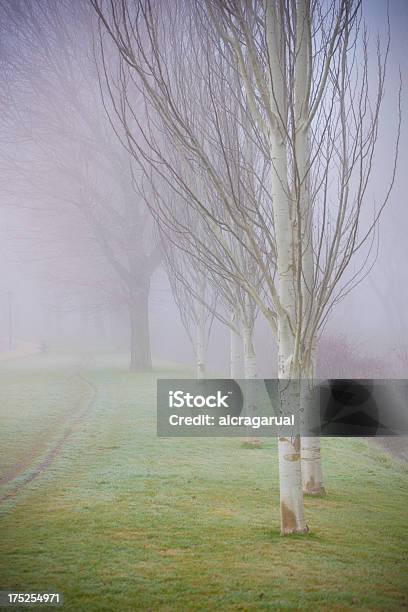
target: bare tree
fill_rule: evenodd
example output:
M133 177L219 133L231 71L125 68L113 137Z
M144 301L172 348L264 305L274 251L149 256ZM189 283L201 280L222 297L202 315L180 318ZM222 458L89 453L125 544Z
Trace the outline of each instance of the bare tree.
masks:
M339 0L329 4L299 0L295 2L216 0L167 6L147 0L107 2L103 0L91 0L101 21L102 60L116 115L124 128L126 145L148 175L155 172L202 217L212 230L217 247L206 258L207 269L226 274L250 296L267 319L278 344L278 368L283 412L296 413L301 401L298 380L313 377L316 341L333 307L361 280L372 262L376 237L376 226L394 182L399 135L398 130L390 180L381 204L362 222L362 211L372 168L383 96L388 40L383 55L378 42L374 93L369 77L368 40L358 0ZM304 516L301 468L300 435L278 438L282 534L308 531ZM242 164L238 178L231 171L231 144L220 128L220 121L240 124L240 147L251 141L260 158L260 163ZM312 491L322 489L319 442L312 439L303 447L305 488ZM158 133L169 137L177 154L190 166L200 190L189 183L159 144ZM231 240L246 250L256 264L263 281L261 289L244 271L236 250L230 248ZM143 93L150 122L141 125L133 105L132 89ZM257 197L243 200L240 196L240 176L250 174ZM119 54L118 80L107 67L106 51L113 42ZM163 204L158 212L165 223L170 223L170 209ZM243 115L231 113L232 99L239 104ZM202 198L202 184L206 184L206 199Z
M257 377L256 356L253 339L253 335L257 311L256 304L238 284L231 282L229 278L210 272L206 266L205 252L202 258L197 256L201 248L193 249L191 239L183 240L183 236L178 233L174 234L167 229L163 234L162 242L167 272L182 319L191 341L196 345L196 358L199 354L198 347L204 345L199 339L207 336L201 328L205 323L209 314L210 328L214 317L230 330L230 375L232 379ZM199 219L194 223L192 219L177 220L177 225L191 228L195 235L200 235L202 242L206 244L209 251L212 247L212 233L198 230ZM197 330L195 342L190 334L193 327ZM180 217L180 209L174 212L173 220ZM194 251L196 256L191 255ZM199 368L197 362L197 373ZM160 218L158 224L160 228Z
M224 247L220 249L219 240L219 227L206 219L192 206L185 202L185 197L179 197L163 178L150 176L147 190L144 194L147 204L151 206L157 225L160 229L167 254L167 261L174 263L168 269L184 287L188 286L190 294L230 330L231 356L230 368L231 378L241 378L242 374L240 367L240 345L243 344L244 369L243 376L250 379L258 377L253 335L258 308L253 298L234 279L234 259L239 261L244 275L251 278L259 292L262 285L262 275L252 256L244 246L242 228L237 226L223 236L224 242L234 254L233 259L225 260ZM228 143L228 163L224 169L224 181L237 181L240 185L239 196L243 206L258 198L252 173L242 169L260 163L255 148L247 138L242 143L242 134L235 120L231 121L231 117L224 117L217 123L223 140ZM191 193L199 194L200 201L207 202L213 207L219 217L224 215L225 225L233 222L223 213L223 205L205 173L200 172L180 156L178 149L169 147L169 139L164 139L158 130L158 145L162 151L167 147L166 159L174 166ZM207 280L220 299L215 301L222 307L215 310L213 305L203 299L197 290L201 283L189 283L189 274L182 275L177 272L177 257L174 253L174 248L182 252L185 271L189 266L195 270L199 269L206 272ZM238 104L233 99L230 104L235 106L235 113L242 113ZM166 135L166 127L162 124L160 128ZM197 107L195 115L201 111ZM145 116L150 117L146 109Z
M164 263L171 287L173 296L178 308L182 322L193 348L195 356L196 372L197 379L205 379L206 369L206 354L217 306L217 295L206 281L206 275L195 260L191 260L181 249L171 248L166 240L163 240Z

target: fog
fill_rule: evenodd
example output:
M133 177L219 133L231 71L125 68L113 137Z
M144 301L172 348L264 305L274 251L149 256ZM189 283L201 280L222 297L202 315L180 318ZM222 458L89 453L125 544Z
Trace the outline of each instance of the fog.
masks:
M131 179L138 176L136 165L115 134L102 100L96 62L100 61L94 46L98 23L90 6L79 1L61 5L63 24L57 32L49 32L48 1L1 1L0 126L1 149L0 162L0 352L5 352L16 349L21 341L45 350L129 352L129 299L123 279L134 257L145 270L136 242L151 259L159 241L153 218ZM377 361L364 372L368 375L408 376L408 360L401 357L408 345L407 200L408 186L408 124L402 120L397 173L394 186L380 219L378 251L372 270L349 295L336 306L326 323L320 344L329 354L336 341L348 344L358 358ZM400 70L402 77L402 118L407 116L406 74L408 6L404 0L390 2L391 46L373 171L365 200L380 203L390 181L398 123L398 97ZM152 264L148 308L151 349L154 364L176 362L194 368L194 348L186 332L163 261ZM257 313L254 335L258 376L276 376L276 345L264 316ZM228 328L215 318L212 324L206 361L208 373L228 375L230 354ZM386 19L385 2L365 2L364 16L373 39L377 29L383 37ZM98 220L106 229L95 227L95 200L102 197ZM128 232L139 223L137 236ZM370 207L363 221L368 223ZM128 212L132 206L138 213Z

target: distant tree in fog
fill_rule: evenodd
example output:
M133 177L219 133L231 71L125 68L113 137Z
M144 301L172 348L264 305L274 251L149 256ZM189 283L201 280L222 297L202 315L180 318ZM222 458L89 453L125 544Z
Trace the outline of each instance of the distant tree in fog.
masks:
M130 367L132 371L151 368L151 355L149 329L149 294L151 277L161 260L160 246L153 230L152 219L135 184L129 157L119 144L112 128L107 120L100 93L92 46L92 26L89 6L84 2L41 0L37 2L0 0L1 89L0 98L2 121L0 129L6 144L2 153L2 172L3 190L11 202L50 211L49 219L76 209L91 230L93 239L117 278L118 286L128 304L131 358ZM50 221L44 224L43 243L47 242Z

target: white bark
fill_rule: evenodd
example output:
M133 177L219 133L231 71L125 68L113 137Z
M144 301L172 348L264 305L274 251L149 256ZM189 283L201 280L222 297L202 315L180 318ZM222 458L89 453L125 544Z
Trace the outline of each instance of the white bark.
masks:
M321 456L320 437L315 437L303 436L301 444L302 482L304 494L312 495L325 495L326 491L324 486ZM301 395L302 413L306 426L306 430L310 430L309 424L313 422L314 413L319 407L314 405L316 398L313 392L314 358L314 351L313 349L311 360L312 365L309 370L309 378L304 381L302 386Z
M300 443L300 436L290 437L279 437L278 449L279 453L280 500L281 516L281 534L284 535L292 533L305 533L309 530L305 521L302 489L301 482Z
M310 23L307 13L308 9L306 0L298 0L297 4L296 25L297 48L295 70L295 119L296 123L295 144L295 157L297 172L297 182L296 195L300 214L299 217L302 255L301 259L302 307L301 318L302 330L307 339L306 344L308 354L302 354L302 367L301 378L307 378L312 381L314 374L314 348L315 340L308 332L308 327L313 319L314 306L313 301L314 267L312 226L313 222L313 216L310 189L310 157L309 86L308 77L310 78L311 70L309 49L311 44L310 37ZM304 492L311 494L324 494L322 464L321 466L320 440L316 437L307 437L302 440L301 446L302 480ZM308 410L312 410L313 395L309 390L309 384L303 384L301 394L302 413L307 416ZM305 372L307 361L310 365Z
M292 437L279 437L278 442L281 520L281 531L282 535L290 533L306 533L308 529L305 519L304 511L301 466L300 435L297 431ZM291 415L299 413L300 399L299 387L296 381L286 382L288 377L284 366L280 366L279 373L281 392L281 409L283 414ZM286 342L281 342L280 347L280 363L285 364L285 354L282 350Z
M294 319L294 300L292 266L292 230L288 212L289 208L287 197L281 185L281 177L286 175L286 154L285 149L272 139L272 152L275 168L273 177L275 208L275 222L277 239L279 283L281 303L284 310L278 318L278 375L284 387L286 379L297 379L299 372L293 360L295 348L295 339L290 321ZM308 528L306 524L304 513L301 472L300 435L296 431L296 435L290 438L280 436L278 441L279 455L280 495L281 513L281 534L308 532ZM283 412L290 415L298 413L300 405L300 395L298 385L290 383L287 392L281 394Z
M242 330L243 337L244 355L244 375L245 379L253 379L257 378L257 369L256 356L255 349L253 343L253 326L252 328L246 325L243 325Z
M311 495L325 495L325 490L323 482L323 473L321 459L320 437L306 437L302 437L301 447L302 465L302 480L304 493Z
M257 366L255 349L253 343L253 327L244 324L242 328L244 351L244 379L251 381L257 378ZM257 400L256 395L256 387L254 383L248 382L246 400L248 404L248 413L251 417L256 411ZM253 430L249 430L248 434L247 444L255 445L259 445L259 439L253 435Z
M230 378L236 380L241 378L242 374L242 339L238 333L234 330L232 326L239 327L239 313L236 311L232 311L231 314L230 343Z
M281 400L283 412L289 414L297 413L300 405L299 385L285 384L285 380L298 377L299 372L293 360L295 349L295 339L293 325L295 318L294 274L293 263L293 236L291 218L291 203L289 197L287 159L284 127L280 122L270 133L270 147L272 163L272 191L276 241L280 305L278 316L278 375L282 382ZM304 511L301 473L300 434L292 437L279 437L278 443L280 487L281 535L291 533L303 533L308 531ZM271 73L271 105L274 115L284 121L285 97L281 59L282 30L282 15L278 15L279 9L272 0L267 0L266 13L267 44L269 53Z

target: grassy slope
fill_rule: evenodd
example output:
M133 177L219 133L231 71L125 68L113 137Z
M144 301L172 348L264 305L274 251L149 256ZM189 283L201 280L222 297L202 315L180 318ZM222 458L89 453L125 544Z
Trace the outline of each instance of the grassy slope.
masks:
M325 439L323 443L328 497L322 500L307 498L306 509L311 531L309 537L279 537L278 490L275 441L269 439L258 449L246 449L238 439L158 439L155 434L155 376L172 376L170 371L141 376L124 373L119 362L112 365L107 359L97 367L87 366L86 375L99 389L87 417L76 427L51 467L0 507L0 589L27 590L57 589L65 595L66 610L260 610L265 609L310 610L398 610L407 609L407 471L362 441ZM23 365L3 366L0 381L2 391L0 443L0 466L25 457L20 440L35 453L25 474L47 453L41 430L45 423L50 448L68 428L78 393L87 394L65 362L51 370L37 370L44 355L25 360ZM65 422L57 415L69 414Z

